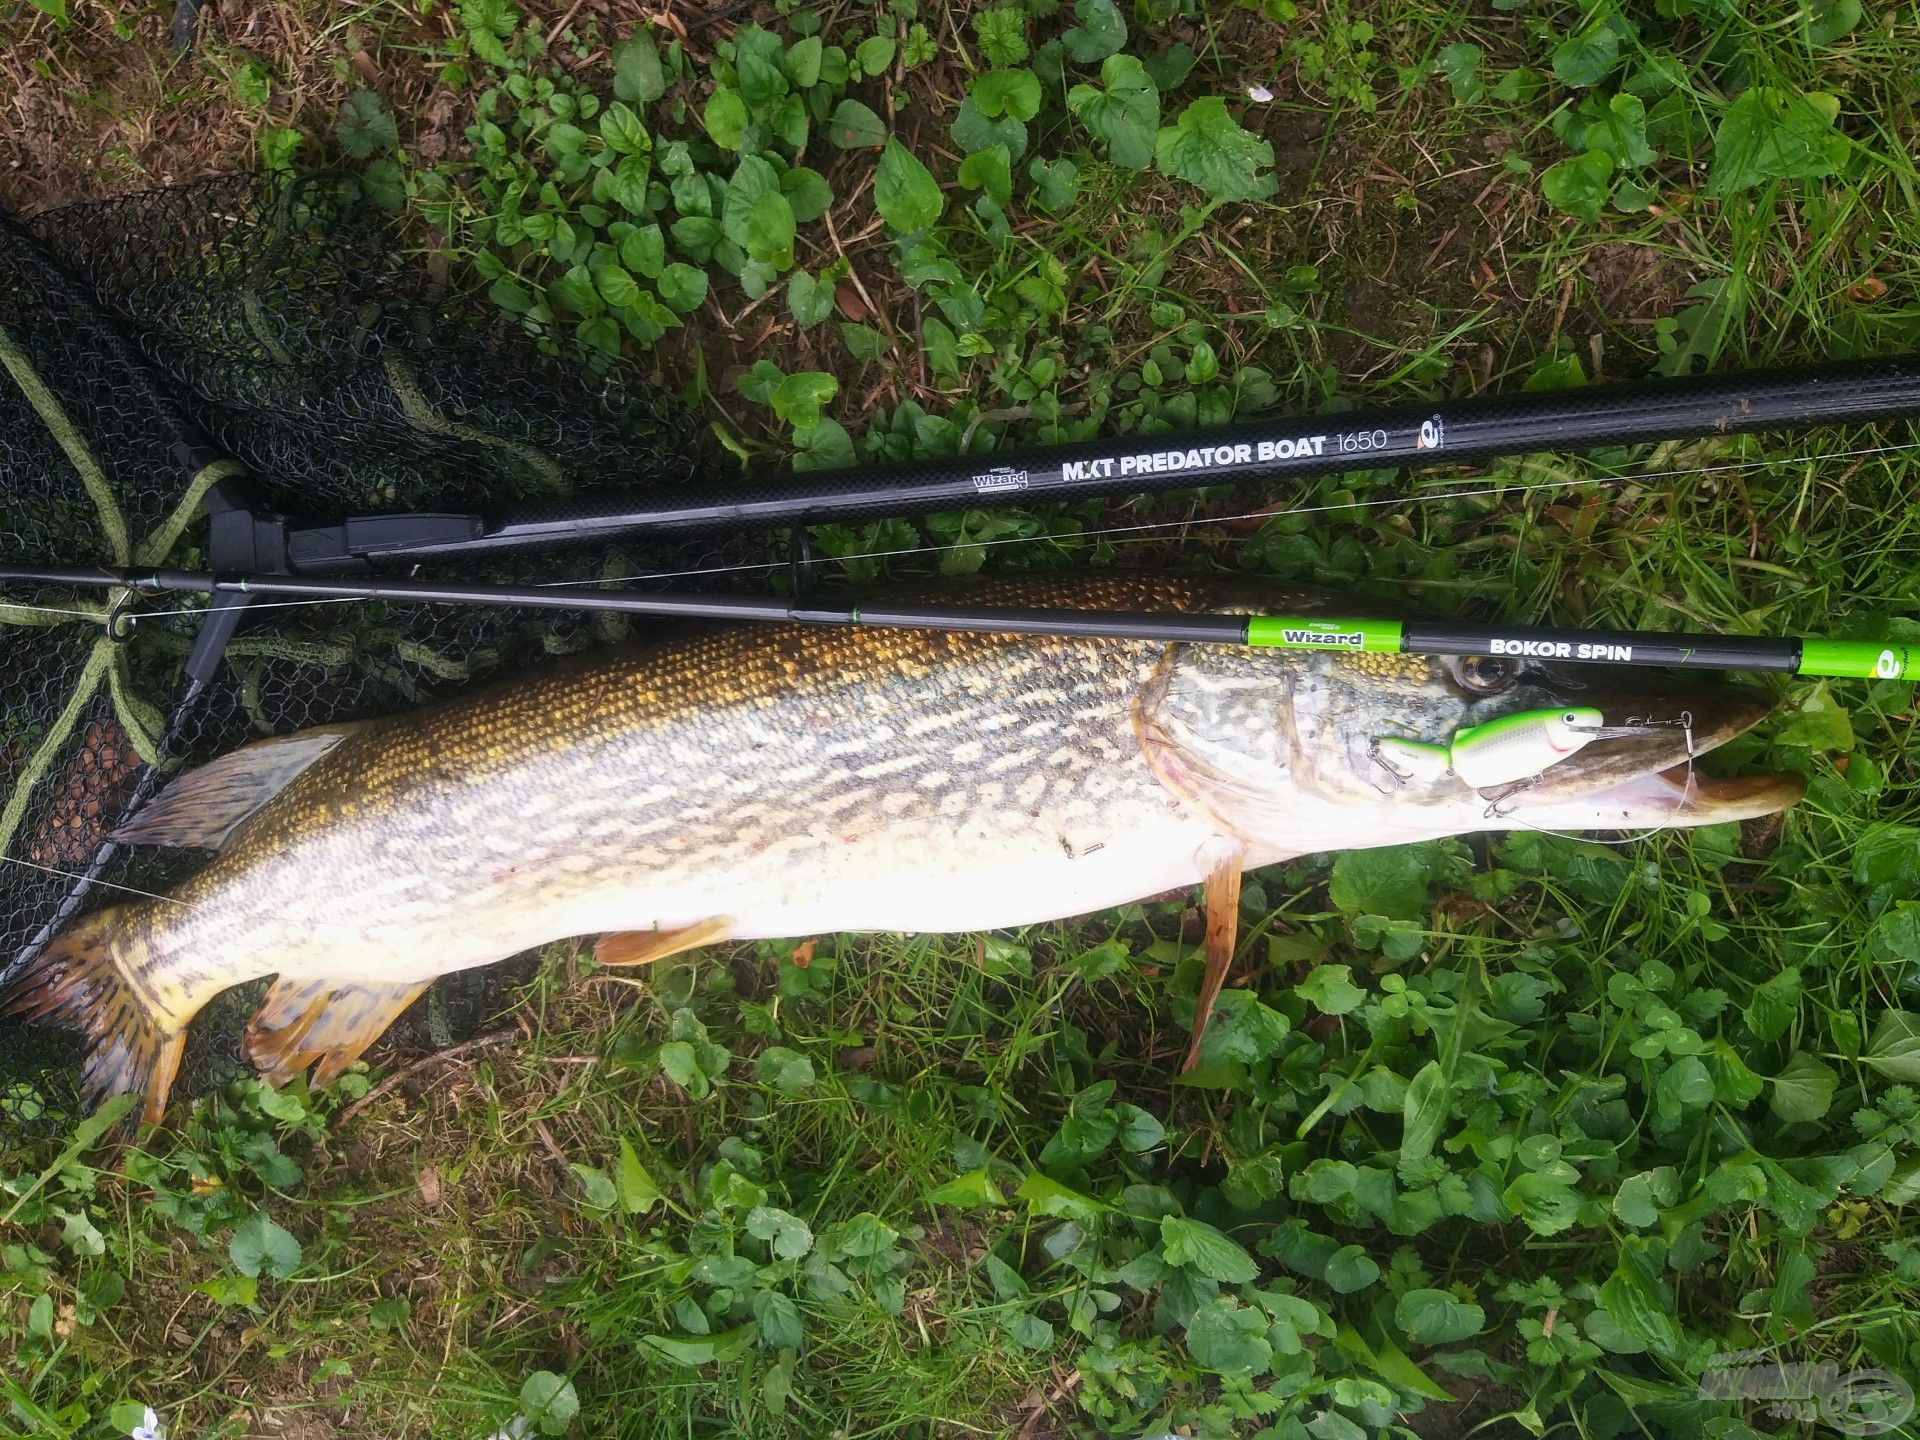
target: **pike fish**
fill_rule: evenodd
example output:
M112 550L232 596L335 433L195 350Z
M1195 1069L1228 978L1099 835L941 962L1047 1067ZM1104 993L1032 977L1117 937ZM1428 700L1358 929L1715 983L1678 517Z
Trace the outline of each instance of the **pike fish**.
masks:
M795 626L710 628L588 659L395 718L301 732L244 747L176 780L119 832L125 843L211 849L216 856L170 896L117 905L79 919L12 986L5 1009L81 1029L91 1045L83 1076L92 1093L140 1092L149 1121L163 1114L189 1022L212 997L245 980L276 977L245 1037L251 1061L275 1084L314 1066L322 1083L347 1068L436 977L571 937L597 936L600 962L624 966L723 941L844 931L976 932L1069 917L1204 882L1208 888L1206 1013L1231 960L1241 872L1300 854L1524 826L1559 831L1696 825L1773 813L1801 795L1794 777L1708 778L1690 761L1760 721L1771 701L1735 687L1572 676L1525 661L1266 651L1203 645ZM1466 728L1519 712L1577 703L1627 726L1491 799L1450 771L1414 775L1381 763L1382 738L1439 746ZM1084 575L983 584L962 598L990 603L1097 609L1353 614L1336 596L1233 579Z

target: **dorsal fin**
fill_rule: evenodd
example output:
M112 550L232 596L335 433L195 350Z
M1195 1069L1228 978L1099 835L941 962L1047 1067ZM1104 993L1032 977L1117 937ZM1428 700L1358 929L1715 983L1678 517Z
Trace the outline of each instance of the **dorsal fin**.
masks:
M121 844L219 850L242 823L359 726L352 724L314 729L250 744L177 778L112 835Z

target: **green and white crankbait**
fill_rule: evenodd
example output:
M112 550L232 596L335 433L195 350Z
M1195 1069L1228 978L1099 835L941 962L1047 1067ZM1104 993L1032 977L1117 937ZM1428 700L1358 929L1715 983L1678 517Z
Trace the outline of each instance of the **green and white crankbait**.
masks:
M1373 751L1382 764L1399 778L1435 782L1451 774L1473 789L1486 790L1528 781L1597 740L1645 735L1652 727L1644 725L1606 726L1602 712L1593 706L1521 711L1458 730L1447 744L1399 737L1378 737Z

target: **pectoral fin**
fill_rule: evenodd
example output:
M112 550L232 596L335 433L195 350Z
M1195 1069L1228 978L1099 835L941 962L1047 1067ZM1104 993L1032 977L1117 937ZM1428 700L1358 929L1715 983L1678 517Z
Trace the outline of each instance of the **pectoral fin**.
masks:
M732 916L717 916L677 930L620 932L604 935L595 944L595 962L608 967L628 967L650 963L684 951L722 942L730 938L734 922Z
M277 979L245 1034L246 1055L269 1083L279 1087L317 1063L314 1084L324 1085L341 1074L371 1045L428 986L424 983L388 986L339 986L324 982L298 982Z
M122 844L218 850L247 819L360 726L349 724L314 729L249 745L180 776L113 833L112 839Z
M1189 1049L1182 1065L1182 1074L1195 1066L1201 1041L1232 962L1236 948L1238 912L1245 850L1236 845L1223 844L1215 856L1205 883L1206 913L1205 948L1205 968L1191 1027Z

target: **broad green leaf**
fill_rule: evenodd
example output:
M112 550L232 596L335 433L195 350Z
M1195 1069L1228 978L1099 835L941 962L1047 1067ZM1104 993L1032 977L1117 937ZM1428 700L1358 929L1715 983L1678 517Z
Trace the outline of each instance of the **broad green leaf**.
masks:
M749 249L750 233L757 206L769 196L782 199L779 174L768 160L758 155L748 155L740 160L727 184L721 211L722 226L727 239L745 249ZM787 217L791 221L791 208L789 204Z
M1074 1220L1084 1223L1091 1221L1109 1207L1038 1172L1031 1172L1017 1189L1015 1198L1025 1201L1031 1213Z
M1223 1295L1198 1308L1187 1325L1186 1345L1195 1362L1223 1376L1265 1372L1274 1352L1266 1336L1270 1324L1260 1312Z
M1898 1082L1911 1084L1920 1082L1920 1016L1899 1009L1883 1012L1861 1057L1864 1062Z
M1021 10L1009 6L981 10L974 15L973 24L983 57L993 67L1011 67L1019 64L1028 57L1029 49L1025 34L1025 19Z
M1550 1171L1534 1171L1519 1176L1503 1191L1502 1200L1538 1235L1555 1235L1567 1230L1577 1222L1582 1198L1569 1184Z
M868 1258L887 1253L900 1237L899 1232L869 1211L862 1211L836 1227L835 1240L839 1253L853 1257Z
M796 225L792 207L783 195L769 192L756 200L748 217L744 246L749 256L781 270L790 269L793 263L793 245L796 233Z
M747 120L747 106L739 93L727 87L719 87L710 96L703 110L703 124L716 144L727 150L736 150L741 147Z
M1145 1154L1165 1144L1166 1134L1164 1123L1150 1112L1138 1106L1123 1103L1113 1106L1111 1111L1120 1121L1118 1137L1121 1148L1131 1154Z
M1583 143L1587 149L1603 151L1612 157L1618 167L1638 168L1652 163L1656 158L1646 139L1646 113L1644 104L1637 96L1623 93L1612 97L1585 128Z
M1735 99L1716 129L1706 193L1722 197L1769 181L1811 179L1835 174L1848 155L1851 142L1834 128L1841 102L1836 95L1822 92L1799 93L1756 85Z
M1596 1307L1582 1323L1582 1328L1590 1339L1604 1350L1617 1354L1643 1354L1649 1349L1645 1341L1623 1330L1604 1307Z
M988 1171L982 1168L962 1174L928 1192L925 1198L929 1204L965 1207L1005 1205L1005 1196Z
M611 1210L618 1203L618 1191L614 1180L598 1167L575 1163L570 1166L581 1183L586 1204L595 1210Z
M1323 965L1317 967L1293 988L1295 993L1326 1014L1337 1015L1349 1013L1365 1002L1368 993L1351 983L1351 967L1344 965Z
M1055 213L1063 212L1073 205L1079 194L1079 169L1071 159L1049 161L1035 156L1028 165L1028 176L1035 186L1034 199L1042 208Z
M642 28L629 38L615 45L612 52L614 68L613 90L617 99L632 105L644 106L662 97L667 89L667 79L657 46L650 33Z
M1155 163L1162 172L1195 185L1213 199L1222 201L1263 199L1272 194L1278 185L1268 170L1274 159L1271 144L1241 128L1219 96L1207 96L1189 103L1172 126L1161 128L1155 142Z
M781 1046L772 1046L761 1053L756 1062L756 1072L761 1082L788 1093L803 1093L815 1084L815 1072L811 1060L794 1050Z
M1863 18L1863 7L1860 0L1815 0L1807 14L1808 39L1814 46L1826 46L1852 32Z
M633 278L617 260L609 256L597 260L590 268L595 288L611 308L619 309L631 304L638 297L639 287Z
M775 109L789 93L789 83L780 63L780 47L776 37L770 47L741 43L741 37L736 37L735 67L740 93L750 110L764 115ZM754 27L741 35L768 35L766 31Z
M1656 1094L1661 1110L1673 1118L1686 1111L1702 1108L1712 1102L1715 1096L1715 1084L1703 1061L1693 1055L1685 1055L1673 1061L1660 1076L1656 1086Z
M1412 921L1425 919L1430 909L1428 889L1443 867L1446 852L1436 843L1426 843L1351 850L1341 853L1334 862L1328 893L1334 906L1349 916L1376 915L1391 919Z
M1356 1244L1343 1247L1327 1259L1324 1275L1326 1283L1337 1292L1343 1294L1352 1293L1372 1285L1381 1275L1381 1268L1362 1247Z
M1452 1095L1439 1061L1429 1061L1409 1080L1402 1107L1403 1128L1399 1156L1401 1165L1429 1156L1445 1122Z
M551 1371L535 1371L523 1384L520 1393L520 1413L544 1435L557 1436L566 1433L578 1415L581 1406L572 1381Z
M335 130L335 138L343 150L354 158L363 160L391 150L399 144L398 128L380 96L373 91L361 89L354 91L342 106Z
M811 88L820 81L824 43L818 35L804 37L788 47L783 58L783 65L792 84L802 90Z
M1662 1166L1630 1176L1621 1182L1613 1202L1613 1210L1624 1223L1642 1228L1651 1226L1658 1220L1660 1209L1673 1203L1678 1194L1678 1173L1672 1166Z
M798 428L816 423L821 419L824 406L838 393L838 381L830 375L820 372L798 372L783 378L772 389L768 402L778 417Z
M1552 62L1554 73L1563 83L1574 86L1591 86L1607 75L1619 61L1620 37L1603 19L1597 19L1576 35L1569 38L1556 48Z
M1801 1123L1820 1119L1830 1110L1839 1077L1832 1068L1815 1057L1796 1051L1770 1083L1769 1107L1776 1116L1786 1123Z
M751 1308L762 1345L772 1348L797 1348L804 1340L804 1332L799 1312L792 1299L776 1290L758 1290L752 1297Z
M854 61L860 73L866 76L878 76L892 66L896 54L897 42L891 34L876 34L861 41L854 51Z
M1112 163L1133 169L1145 168L1151 161L1160 118L1160 92L1139 61L1130 55L1113 55L1102 64L1100 86L1077 84L1068 93L1068 107L1093 135L1107 144Z
M1462 1302L1445 1290L1430 1288L1411 1289L1401 1296L1395 1307L1395 1323L1412 1341L1422 1344L1446 1344L1455 1342L1479 1333L1485 1325L1485 1311L1477 1304Z
M1434 72L1446 78L1457 104L1474 104L1486 96L1486 86L1480 76L1480 68L1485 54L1478 45L1463 42L1448 45L1437 53Z
M1597 223L1612 187L1615 158L1605 151L1595 149L1561 162L1544 171L1541 178L1542 194L1549 204L1591 223Z
M750 1321L725 1332L705 1335L642 1334L638 1341L643 1349L664 1360L689 1369L732 1358L746 1348L754 1338L755 1326Z
M663 1193L645 1167L631 1142L622 1136L619 1143L619 1155L615 1178L617 1196L621 1209L630 1214L647 1213L663 1198Z
M1055 1339L1052 1325L1043 1318L1024 1311L1016 1311L1005 1321L1005 1330L1008 1337L1018 1348L1029 1350L1039 1350L1049 1348Z
M970 154L999 145L1004 146L1015 159L1026 151L1028 140L1027 126L1008 114L995 119L986 118L970 96L960 106L948 132L964 152Z
M1197 58L1192 46L1183 40L1156 54L1145 57L1142 62L1148 74L1162 94L1168 93L1183 82L1195 66Z
M847 97L839 102L828 120L828 135L833 144L843 149L872 148L885 145L887 137L886 125L880 116L864 103Z
M708 277L704 270L680 262L676 262L665 267L656 281L660 297L673 311L685 315L698 308L705 300L708 289Z
M1202 1067L1232 1060L1252 1065L1281 1051L1291 1027L1284 1014L1268 1006L1249 990L1223 990L1217 1000L1213 1020L1203 1036L1201 1053ZM1198 1069L1185 1078L1191 1079L1201 1073Z
M969 188L981 190L998 205L1003 207L1011 202L1011 181L1010 156L1005 146L997 145L967 156L959 168L957 177L961 184Z
M820 217L831 207L833 197L831 189L824 176L809 167L795 166L789 168L780 178L780 191L789 203L794 220L798 223L807 223Z
M814 1238L811 1230L801 1219L785 1211L770 1206L757 1206L749 1212L746 1222L747 1233L768 1243L772 1253L778 1259L795 1260L803 1257L813 1248Z
M835 301L835 286L831 283L822 283L800 269L789 278L787 292L789 306L797 322L804 329L813 327L823 322L832 313Z
M843 342L855 361L868 362L877 360L891 351L892 344L884 333L875 327L851 322L841 322L839 329Z
M1775 732L1772 738L1775 744L1804 745L1816 750L1848 754L1854 749L1855 737L1847 708L1835 698L1829 685L1823 682L1801 696L1796 707L1789 711L1789 718Z
M664 1073L676 1084L680 1086L694 1098L703 1098L711 1089L710 1079L699 1068L696 1049L690 1042L670 1041L659 1046L658 1057Z
M874 201L876 210L895 232L905 234L925 229L938 219L944 207L941 191L926 167L896 139L888 139L874 177Z
M236 1269L247 1277L256 1277L264 1273L278 1279L287 1279L299 1268L302 1258L302 1248L295 1237L272 1220L265 1211L256 1210L236 1227L229 1243L229 1255Z
M1803 986L1801 971L1797 966L1790 966L1758 985L1743 1014L1746 1026L1757 1039L1768 1042L1779 1039L1790 1027L1797 1012Z
M616 100L602 112L598 122L601 136L610 149L625 155L641 155L651 153L652 141L638 115L624 103Z
M1601 1299L1612 1320L1620 1331L1660 1355L1673 1355L1680 1346L1680 1332L1672 1316L1673 1306L1660 1292L1641 1258L1630 1252L1624 1254L1613 1274L1601 1287Z
M1162 1257L1171 1265L1190 1267L1208 1278L1228 1284L1247 1283L1258 1276L1258 1266L1244 1248L1231 1238L1211 1225L1176 1215L1162 1216L1160 1227Z
M1874 958L1886 962L1909 962L1920 958L1920 902L1901 899L1877 916L1869 933L1868 953Z
M1074 13L1078 23L1064 32L1062 39L1067 54L1078 63L1089 64L1115 54L1124 45L1127 34L1127 26L1114 0L1076 0Z
M1010 115L1021 121L1032 120L1038 112L1041 101L1041 90L1038 78L1031 70L990 71L978 77L971 87L971 96L982 115L988 118Z

